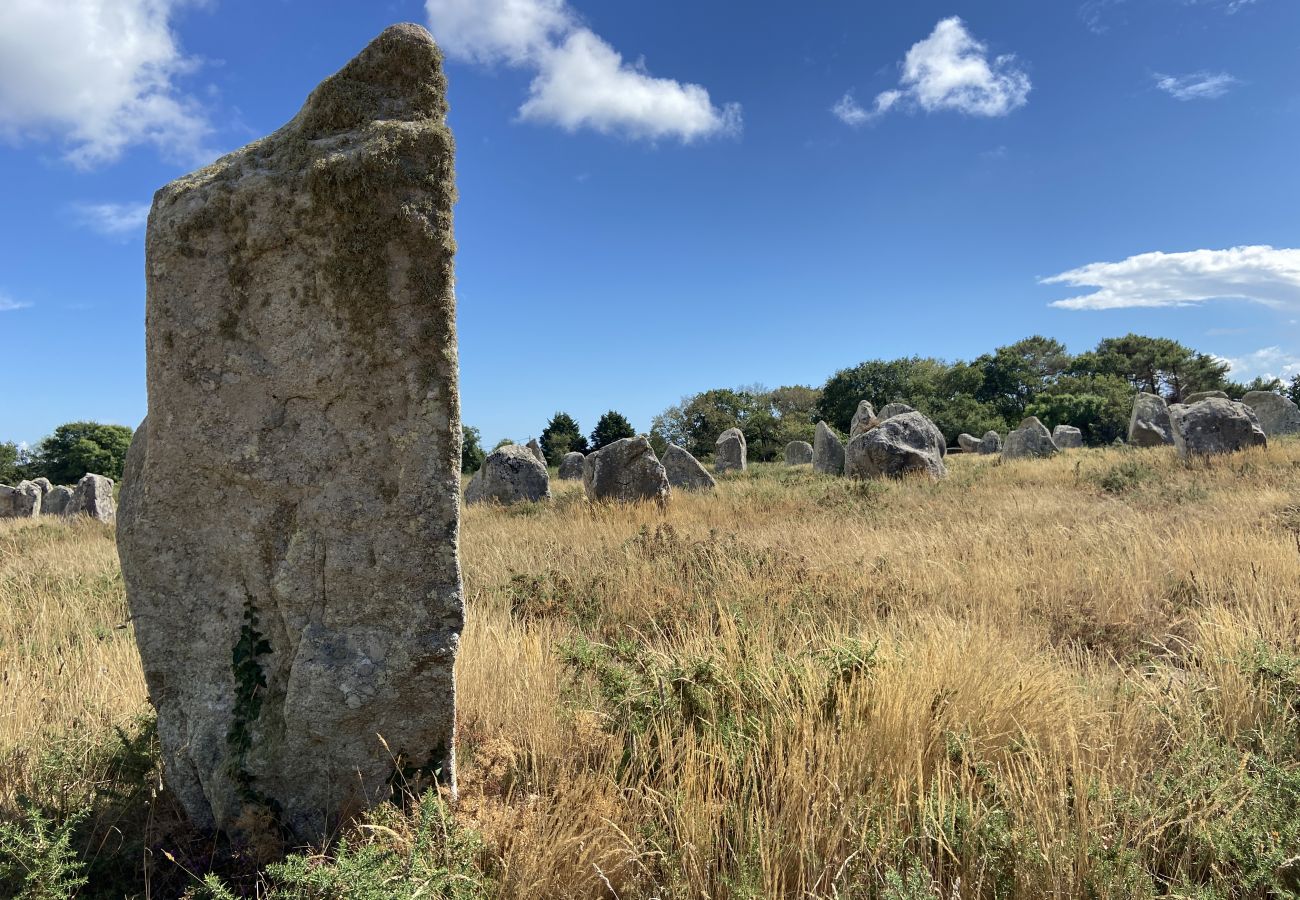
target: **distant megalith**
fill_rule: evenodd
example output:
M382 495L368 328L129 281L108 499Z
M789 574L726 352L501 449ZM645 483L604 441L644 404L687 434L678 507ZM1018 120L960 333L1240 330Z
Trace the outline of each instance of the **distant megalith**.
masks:
M664 465L659 462L645 435L620 439L588 455L585 460L583 482L586 495L589 500L622 502L665 501L670 495L670 486Z
M39 477L32 481L40 490L43 497L49 494L54 486L46 477Z
M493 503L503 505L550 500L549 475L547 469L527 446L508 444L488 454L483 464L470 481L465 494L466 504Z
M74 496L74 489L67 486L55 486L43 497L41 511L42 515L64 515Z
M1300 408L1290 399L1274 392L1252 391L1244 395L1241 402L1253 410L1266 436L1277 437L1295 434L1300 434Z
M1214 455L1235 452L1258 446L1267 446L1267 438L1253 409L1243 403L1212 397L1194 404L1180 404L1170 407L1175 446L1182 457Z
M747 467L747 444L744 434L737 428L729 428L720 435L715 444L715 470L719 473L731 471L745 471Z
M1043 423L1035 416L1029 416L1022 421L1018 428L1009 433L1002 450L1002 459L1036 458L1051 456L1059 452L1060 448L1056 445L1051 434Z
M116 517L116 508L113 494L114 482L107 477L95 474L86 474L78 482L61 513L67 516L88 516L102 522L112 522Z
M167 780L195 824L240 831L251 823L276 822L293 842L320 842L351 814L390 797L395 787L436 779L454 785L454 662L464 615L458 549L461 429L458 391L453 280L454 157L440 52L425 29L409 24L388 28L357 57L315 89L299 113L279 131L163 188L155 196L146 240L148 416L129 449L119 515L118 543L131 611L158 729Z
M869 430L878 426L880 422L870 401L863 400L859 404L852 419L849 434L850 439Z
M844 471L844 461L845 453L843 443L837 434L823 421L819 421L816 427L814 443L813 470L823 474L842 475Z
M1077 427L1060 424L1053 429L1051 435L1053 441L1060 450L1083 448L1084 444L1082 431Z
M786 447L784 453L785 462L787 466L809 465L813 462L813 446L805 441L792 441Z
M15 486L0 485L0 518L33 518L42 515L42 502L44 494L40 486L33 482L24 480Z
M1218 399L1229 400L1230 398L1228 394L1220 390L1211 390L1209 391L1195 392L1183 399L1182 404L1187 405L1194 404L1206 399Z
M585 456L582 452L572 451L565 454L559 466L558 477L562 480L581 480L583 475Z
M548 464L544 453L538 441L534 438L529 440L526 447L544 467Z
M1128 432L1128 444L1140 447L1153 447L1174 444L1173 431L1167 402L1161 396L1142 392L1136 395Z
M944 438L935 425L921 413L911 412L897 415L883 421L879 426L850 439L845 451L845 475L858 478L898 477L914 472L923 472L936 479L944 477L946 473L944 462Z
M712 491L716 486L716 481L696 458L682 447L669 444L662 461L670 487L691 491Z
M957 436L958 446L963 453L968 454L974 454L979 452L981 440L967 433L962 433Z
M1003 441L1001 436L998 431L989 430L981 440L978 452L983 455L994 455L1002 453Z

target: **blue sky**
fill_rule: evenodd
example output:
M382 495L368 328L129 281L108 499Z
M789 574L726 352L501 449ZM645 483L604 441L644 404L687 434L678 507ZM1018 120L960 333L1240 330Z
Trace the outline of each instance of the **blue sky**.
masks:
M384 3L293 0L8 0L0 6L0 325L5 331L0 438L34 442L64 420L91 419L135 425L145 413L143 223L151 193L165 182L284 124L314 87L393 21L426 23L447 51L461 199L456 213L463 414L489 440L535 436L553 411L567 409L588 431L604 409L619 408L639 427L680 396L720 385L820 383L835 370L869 358L916 354L965 359L1035 332L1056 336L1076 351L1128 330L1168 336L1234 361L1237 377L1300 372L1300 49L1300 4L1292 0L1044 0L777 3L712 0L412 0Z

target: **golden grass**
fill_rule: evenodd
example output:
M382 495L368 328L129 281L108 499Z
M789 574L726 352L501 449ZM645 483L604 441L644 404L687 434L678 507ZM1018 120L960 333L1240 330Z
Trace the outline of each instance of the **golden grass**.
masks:
M461 542L469 617L458 664L462 794L457 816L487 840L482 869L498 897L1035 897L1254 896L1248 860L1300 853L1295 831L1245 830L1291 794L1277 794L1278 779L1297 778L1297 710L1285 669L1300 651L1300 442L1185 466L1165 451L1087 451L1005 465L986 458L952 457L947 482L856 483L773 466L723 480L716 495L676 494L668 508L587 506L577 484L557 482L550 506L466 509ZM31 769L44 744L70 732L96 734L146 712L143 685L128 630L110 531L91 524L0 525L0 800L7 804L34 783ZM1281 669L1253 662L1277 656Z

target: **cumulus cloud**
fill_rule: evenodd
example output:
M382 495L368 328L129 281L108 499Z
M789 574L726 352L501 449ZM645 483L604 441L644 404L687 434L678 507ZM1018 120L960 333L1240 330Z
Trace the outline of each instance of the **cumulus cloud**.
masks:
M150 203L81 203L74 206L74 212L82 225L107 236L124 236L137 231L145 226L150 209Z
M210 155L203 145L212 129L198 103L177 89L176 77L193 70L195 63L183 54L169 23L174 12L185 0L6 0L0 4L0 137L10 140L53 138L67 143L66 159L85 169L117 160L130 145L152 144L170 158L189 164Z
M1266 380L1275 378L1288 381L1300 372L1300 357L1277 346L1263 348L1239 357L1215 357L1230 366L1230 375L1236 380L1246 382L1260 376Z
M629 63L609 44L582 23L565 0L426 0L426 11L434 35L450 56L479 64L505 63L537 72L519 112L522 120L558 125L568 131L588 128L601 133L651 139L674 138L686 144L702 138L737 134L741 129L741 110L738 104L714 105L705 87L650 75L643 62Z
M1223 96L1240 82L1233 76L1225 72L1213 73L1205 71L1181 76L1172 76L1156 73L1154 77L1158 88L1178 100L1185 101L1204 99L1216 99Z
M1245 246L1221 250L1206 249L1177 253L1154 252L1133 256L1120 262L1098 262L1040 280L1042 284L1064 284L1076 287L1095 287L1095 292L1056 301L1050 305L1063 309L1088 310L1192 305L1214 300L1232 299L1249 301L1276 308L1300 309L1300 249L1275 249L1269 246Z
M12 311L26 308L30 306L30 303L20 302L14 300L0 291L0 312Z
M973 36L959 17L952 17L940 21L928 37L912 46L904 59L898 88L878 93L871 110L861 108L848 93L832 111L850 126L863 124L897 108L918 108L927 112L953 111L977 117L1002 117L1025 105L1032 86L1029 76L1019 68L1013 55L989 56L988 47ZM848 112L852 121L846 119L842 112Z

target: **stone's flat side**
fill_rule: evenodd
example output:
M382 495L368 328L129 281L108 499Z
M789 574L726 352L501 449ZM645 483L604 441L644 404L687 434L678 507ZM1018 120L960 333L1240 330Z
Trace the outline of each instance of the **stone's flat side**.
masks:
M1267 438L1252 408L1242 403L1212 397L1194 404L1181 404L1170 406L1170 412L1174 434L1174 443L1180 455L1184 457L1231 453L1257 446L1267 446Z
M0 518L33 518L42 514L43 493L38 485L30 481L23 481L15 486L0 485Z
M1002 451L1002 459L1013 459L1046 457L1058 453L1060 449L1054 442L1051 434L1037 417L1031 416L1023 420L1018 428L1009 433Z
M715 471L722 473L730 471L745 471L747 467L747 444L743 433L737 428L730 428L723 432L716 441L715 448Z
M588 455L584 464L584 489L588 499L594 501L637 502L652 501L662 502L668 499L671 489L664 465L659 462L645 435L620 439Z
M577 451L571 451L562 458L558 472L558 477L562 480L581 480L584 468L585 455Z
M1182 401L1184 405L1189 405L1194 404L1206 399L1217 399L1230 400L1228 394L1220 390L1213 390L1209 391L1196 392L1189 395Z
M716 481L696 458L683 448L676 445L668 445L662 460L670 487L692 491L710 491L715 489Z
M471 505L479 503L494 503L505 505L527 502L537 502L550 500L549 475L545 466L527 446L510 444L499 448L488 455L466 490L466 504Z
M845 451L845 475L858 478L899 477L915 472L923 472L936 479L946 477L946 468L943 461L944 439L936 426L925 416L916 412L899 414L884 421L878 427L850 439Z
M981 440L978 452L983 455L994 455L1002 453L1003 441L1001 435L996 431L988 431Z
M981 440L967 433L962 433L957 436L958 445L962 452L968 454L974 454L979 452Z
M112 522L116 517L116 507L113 495L114 482L103 475L86 474L79 481L70 498L62 510L63 514L69 516L88 516L103 522Z
M55 486L44 497L42 501L42 515L64 515L74 496L74 489L66 486Z
M814 443L813 470L822 474L839 475L844 474L844 463L845 453L843 444L838 435L823 421L819 421L816 427Z
M1289 398L1272 392L1252 391L1244 395L1241 402L1253 410L1266 436L1273 437L1300 434L1300 408Z
M812 463L814 451L812 445L805 441L794 441L787 445L784 452L784 458L787 466L807 465Z
M461 427L458 394L453 277L454 154L440 53L424 28L404 24L387 29L350 63L315 89L298 115L279 131L164 187L155 196L146 240L148 417L131 444L119 511L118 545L149 694L155 706L167 781L196 825L230 829L270 818L280 822L293 842L321 841L339 821L392 795L392 785L436 778L454 785L454 663L464 616L458 550Z
M1143 392L1136 395L1128 433L1128 443L1140 447L1153 447L1174 444L1173 430L1167 402L1159 396Z
M916 410L908 404L899 402L891 402L883 407L879 412L878 417L882 422L894 417L905 413L916 412Z
M544 466L546 465L546 461L544 453L537 439L530 439L526 446L529 451L532 452L536 459Z
M1066 425L1057 425L1053 430L1051 435L1054 443L1061 450L1082 448L1084 444L1082 432L1079 428Z

